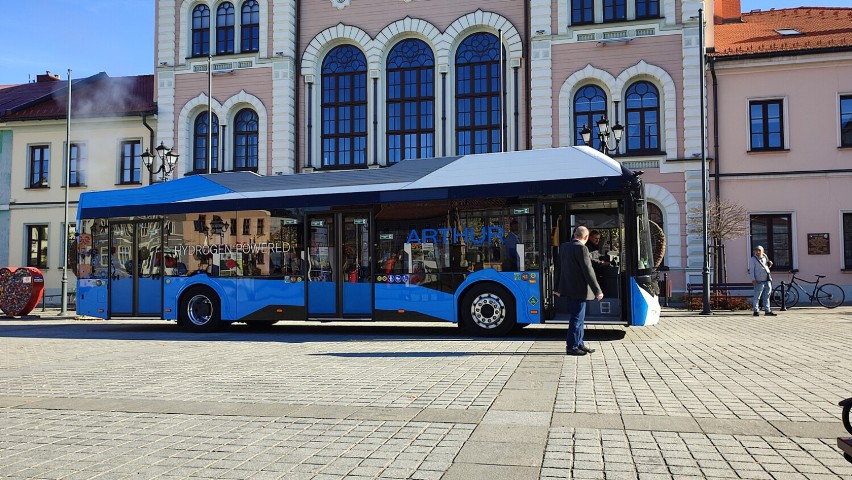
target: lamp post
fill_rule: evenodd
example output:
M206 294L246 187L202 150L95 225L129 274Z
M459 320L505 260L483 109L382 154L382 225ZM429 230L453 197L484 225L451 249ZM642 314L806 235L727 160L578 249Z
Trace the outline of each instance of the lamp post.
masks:
M207 148L206 171L207 175L212 173L212 133L213 127L212 96L212 56L208 55L207 73L208 75L208 92L207 130Z
M707 160L705 144L706 131L705 120L705 59L704 36L704 9L698 9L699 46L700 52L699 58L700 62L699 80L700 90L700 118L701 140L701 177L702 199L702 230L703 252L702 282L703 290L703 307L701 315L711 315L710 286L709 252L708 243L708 200L707 196L708 182Z
M218 215L214 215L210 223L210 227L211 233L220 235L220 244L223 243L224 235L229 229L230 225L229 223L225 222Z
M62 244L64 246L61 285L61 308L60 315L67 315L68 273L68 259L69 247L68 243L69 211L70 170L71 162L71 139L70 135L71 107L71 76L72 70L68 68L68 92L66 118L66 147L65 170L64 209L64 240Z
M168 181L169 176L174 169L178 161L179 155L173 152L173 150L165 146L161 140L161 144L155 148L155 154L153 154L147 149L141 156L143 163L153 177L161 172L163 175L163 181ZM159 165L155 170L154 163L155 158L159 160Z
M605 115L596 122L598 128L599 150L603 153L608 154L613 152L617 152L620 143L624 132L624 128L616 119L616 123L610 130L608 118ZM585 124L580 132L583 142L587 145L591 145L592 131ZM611 136L614 141L614 146L610 147L609 143Z

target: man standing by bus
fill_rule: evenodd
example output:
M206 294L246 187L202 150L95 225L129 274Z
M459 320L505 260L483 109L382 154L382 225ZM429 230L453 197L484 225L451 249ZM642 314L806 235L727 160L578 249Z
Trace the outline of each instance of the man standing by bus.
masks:
M578 226L574 232L572 240L559 246L560 262L560 273L555 286L555 294L559 296L565 296L567 300L570 320L567 338L566 353L570 355L585 355L596 350L585 346L583 341L586 301L594 299L600 301L603 297L603 293L598 283L593 269L589 252L585 244L589 238L589 230L583 226Z

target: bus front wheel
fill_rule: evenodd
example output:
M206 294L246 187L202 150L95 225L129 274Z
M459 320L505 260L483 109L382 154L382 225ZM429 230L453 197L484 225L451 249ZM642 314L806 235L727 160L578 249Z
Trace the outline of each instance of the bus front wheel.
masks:
M217 295L208 288L203 287L191 289L181 297L179 316L180 325L192 331L206 333L221 330L225 325L221 319L221 312L220 301Z
M481 284L473 287L465 294L461 308L462 320L466 328L476 335L493 337L506 335L514 328L516 321L515 298L504 288L495 284Z

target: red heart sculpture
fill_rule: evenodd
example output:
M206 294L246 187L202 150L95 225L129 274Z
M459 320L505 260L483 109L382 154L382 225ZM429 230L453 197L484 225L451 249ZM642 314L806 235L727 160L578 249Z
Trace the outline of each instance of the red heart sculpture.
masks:
M8 316L21 316L30 313L39 302L43 294L44 278L39 269L31 267L1 267L0 272L0 309Z

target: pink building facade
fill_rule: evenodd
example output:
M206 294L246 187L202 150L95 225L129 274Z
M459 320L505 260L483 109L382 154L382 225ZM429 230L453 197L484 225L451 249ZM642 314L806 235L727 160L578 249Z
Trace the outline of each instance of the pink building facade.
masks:
M309 2L258 0L162 0L157 3L157 64L158 138L181 154L176 176L206 172L207 105L213 105L213 171L248 170L267 175L383 167L405 159L582 144L579 131L603 117L625 126L625 138L611 154L630 168L643 170L652 212L668 236L665 263L675 291L700 280L703 254L701 237L687 234L688 211L701 206L701 84L698 10L703 2L684 0L630 0L626 2L554 0L459 2L436 0L320 0ZM208 98L208 55L212 56L212 97Z
M852 121L852 8L798 8L736 15L733 19L718 19L715 28L715 47L711 56L711 114L719 128L711 129L711 142L718 145L711 170L713 195L745 207L748 215L746 236L725 242L729 282L749 281L748 260L755 245L763 245L774 263L773 278L775 284L790 278L789 269L799 269L801 277L812 281L818 275L845 288L848 299L852 291Z

